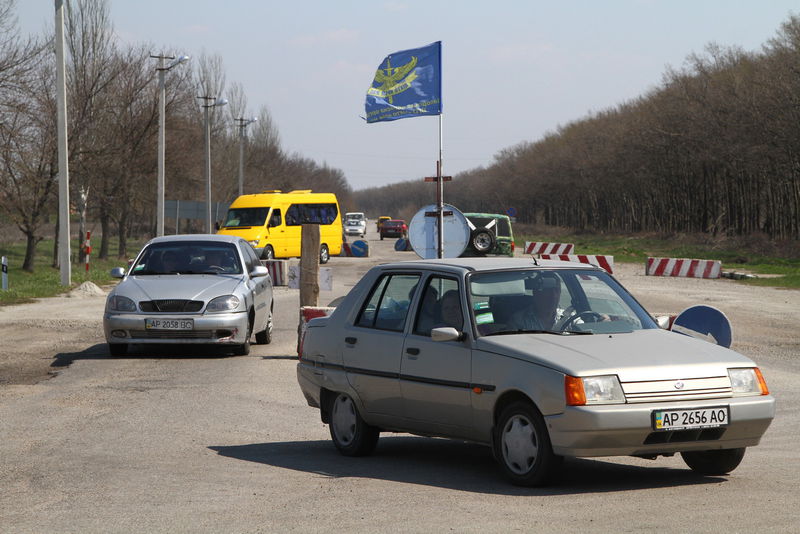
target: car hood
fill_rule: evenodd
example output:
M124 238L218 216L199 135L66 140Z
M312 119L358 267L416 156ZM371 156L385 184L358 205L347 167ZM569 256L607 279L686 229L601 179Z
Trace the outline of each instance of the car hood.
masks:
M646 329L627 333L561 336L546 334L526 334L480 337L476 343L477 349L534 362L574 376L583 376L615 374L624 382L674 378L681 379L725 375L727 367L745 367L754 365L750 359L729 349L684 335L659 329Z
M115 288L114 294L127 296L135 301L146 300L157 300L180 299L208 301L219 296L235 293L237 288L244 280L244 275L147 275L145 276L129 276Z

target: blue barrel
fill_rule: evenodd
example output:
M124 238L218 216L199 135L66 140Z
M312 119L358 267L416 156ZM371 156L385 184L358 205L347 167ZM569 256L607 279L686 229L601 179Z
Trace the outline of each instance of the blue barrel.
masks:
M369 246L367 242L363 240L357 240L350 244L351 253L355 257L369 257Z
M406 238L400 238L395 242L394 249L397 251L406 251L411 250L410 241Z

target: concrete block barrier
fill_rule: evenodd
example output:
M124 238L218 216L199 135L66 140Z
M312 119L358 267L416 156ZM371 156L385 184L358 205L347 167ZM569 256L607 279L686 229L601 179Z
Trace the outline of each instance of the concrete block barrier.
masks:
M568 261L594 265L601 267L609 273L613 273L613 256L607 255L588 255L548 254L539 254L539 259L552 260Z
M653 276L685 277L714 279L720 277L721 269L721 261L717 260L710 260L678 258L664 258L648 257L646 265L646 275Z
M268 270L273 282L273 286L286 286L288 283L287 271L288 267L288 260L261 260L261 264L265 266Z
M536 242L525 242L525 254L571 254L574 249L574 244L570 243L558 243Z

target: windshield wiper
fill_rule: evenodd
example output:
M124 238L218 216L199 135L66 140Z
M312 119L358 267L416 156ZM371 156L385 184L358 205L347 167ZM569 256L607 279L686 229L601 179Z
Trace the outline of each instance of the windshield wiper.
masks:
M564 335L591 335L594 333L590 331L556 331L540 329L518 329L516 330L506 330L485 334L485 336L503 335L526 334L541 334Z

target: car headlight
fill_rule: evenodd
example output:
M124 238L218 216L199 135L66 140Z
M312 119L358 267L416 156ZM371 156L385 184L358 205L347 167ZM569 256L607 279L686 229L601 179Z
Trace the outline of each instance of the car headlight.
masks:
M108 298L106 307L107 311L120 312L134 312L137 310L135 302L131 299L127 297L118 295L113 295Z
M625 397L618 378L616 375L610 375L587 377L576 377L565 375L565 394L567 404L571 406L578 406L590 404L613 404L625 402Z
M253 247L255 248L258 247L260 240L258 239L254 240L249 241L249 244Z
M767 386L762 374L758 368L730 368L728 372L731 384L733 394L736 396L759 395L765 395L769 394Z
M224 296L218 297L210 301L206 309L207 312L221 312L234 310L238 307L240 302L239 298L233 295L226 295Z

